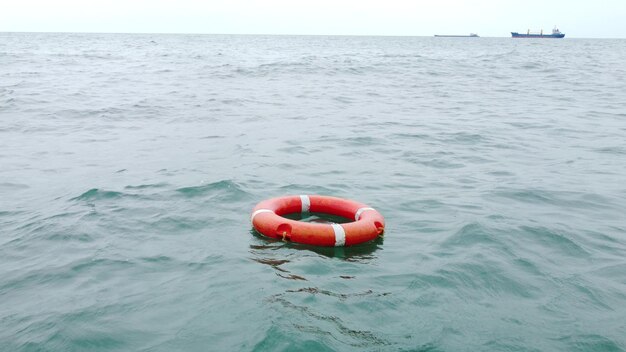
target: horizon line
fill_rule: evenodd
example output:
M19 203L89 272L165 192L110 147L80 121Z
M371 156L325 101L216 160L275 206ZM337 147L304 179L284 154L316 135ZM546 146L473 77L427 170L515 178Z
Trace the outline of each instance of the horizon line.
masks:
M20 33L49 34L106 34L145 35L230 35L253 36L324 36L349 37L434 37L436 34L428 35L394 34L296 34L274 33L219 33L197 32L121 32L75 31L10 31L0 30L1 34ZM563 38L574 39L626 39L622 37L567 37ZM513 38L510 36L485 36L479 35L479 38Z

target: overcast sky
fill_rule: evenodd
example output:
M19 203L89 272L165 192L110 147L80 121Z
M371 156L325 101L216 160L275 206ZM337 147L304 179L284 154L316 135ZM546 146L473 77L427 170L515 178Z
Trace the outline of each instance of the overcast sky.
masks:
M387 35L430 36L434 34L462 34L477 33L482 36L510 36L510 31L549 30L556 24L568 37L626 38L626 0L520 0L516 1L488 0L463 1L459 0L212 0L31 0L0 0L0 31L164 33L292 34Z

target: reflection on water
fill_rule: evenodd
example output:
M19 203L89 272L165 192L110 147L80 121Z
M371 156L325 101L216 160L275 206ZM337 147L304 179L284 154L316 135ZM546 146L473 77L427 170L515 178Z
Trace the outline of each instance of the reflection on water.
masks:
M338 258L346 261L363 262L377 258L373 253L381 248L385 238L381 236L370 242L358 245L345 247L323 247L284 241L264 236L251 228L250 233L255 237L266 244L250 244L251 252L256 251L276 251L281 249L302 250L307 250L326 257L333 258Z
M276 239L268 238L251 229L250 232L254 237L256 243L250 244L250 251L251 255L250 259L258 263L266 265L275 270L277 276L290 280L296 280L307 281L306 275L302 273L296 274L285 268L292 260L287 258L295 256L303 256L302 252L307 252L319 256L330 258L336 258L344 262L367 263L377 258L375 253L382 245L383 239L381 236L374 241L368 243L355 246L345 247L318 247L314 246L282 241ZM355 275L339 275L338 277L342 279L354 279Z

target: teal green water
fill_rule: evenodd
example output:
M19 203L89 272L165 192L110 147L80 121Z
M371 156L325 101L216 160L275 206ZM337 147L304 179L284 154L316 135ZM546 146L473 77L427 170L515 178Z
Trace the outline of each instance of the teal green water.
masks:
M553 41L441 38L33 34L2 33L0 39L0 351L626 351L626 41L568 39ZM318 248L268 240L253 232L248 218L256 202L286 194L324 194L353 199L376 207L386 218L386 235L374 243L346 248Z

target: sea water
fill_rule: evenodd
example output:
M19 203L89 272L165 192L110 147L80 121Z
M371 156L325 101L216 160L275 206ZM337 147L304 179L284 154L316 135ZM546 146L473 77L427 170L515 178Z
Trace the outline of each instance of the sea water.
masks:
M617 351L626 349L626 40L589 39L537 40L490 38L74 34L1 33L0 38L0 351ZM347 248L316 248L266 239L252 232L249 215L257 201L289 194L322 194L354 199L376 208L386 217L386 235L373 243Z

